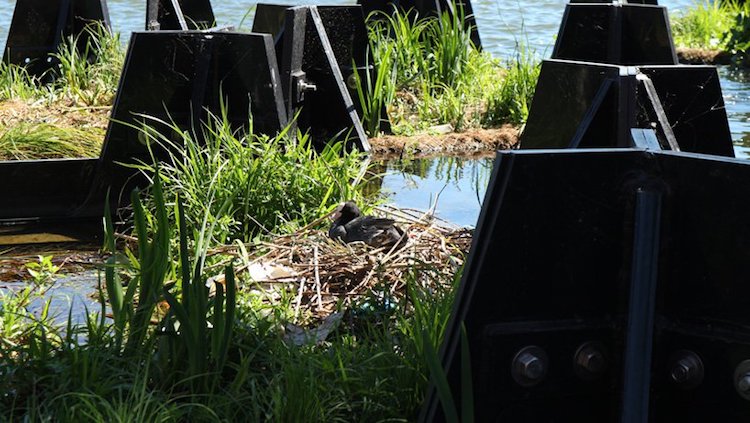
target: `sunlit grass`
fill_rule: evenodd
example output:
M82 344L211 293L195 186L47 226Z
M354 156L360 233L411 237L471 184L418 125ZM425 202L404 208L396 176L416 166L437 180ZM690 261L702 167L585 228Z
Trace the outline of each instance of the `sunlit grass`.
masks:
M694 3L689 9L674 13L670 18L675 46L707 49L722 50L726 49L729 41L727 35L734 25L736 16L741 10L743 6L737 2L731 1L705 0Z
M368 18L370 33L370 52L378 65L371 80L360 84L360 97L365 106L365 127L370 135L378 134L381 127L377 110L385 103L394 133L406 135L427 131L434 127L447 125L454 130L500 125L504 123L521 124L526 118L538 74L538 62L533 53L521 46L516 53L517 59L505 63L478 49L472 44L470 28L465 26L462 13L452 15L445 13L439 17L419 17L414 13L397 12L388 14L378 12Z

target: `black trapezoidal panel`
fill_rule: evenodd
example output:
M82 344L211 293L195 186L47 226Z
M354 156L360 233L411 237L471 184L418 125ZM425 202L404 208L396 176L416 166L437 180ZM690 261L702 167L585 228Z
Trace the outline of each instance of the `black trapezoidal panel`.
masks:
M159 31L155 32L136 32L132 35L102 155L103 172L114 186L120 187L133 172L115 164L117 162L151 161L144 133L138 129L144 123L153 127L175 141L181 140L168 125L159 122L171 123L182 130L191 130L200 138L203 124L209 120L209 113L219 117L224 111L233 127L247 129L252 115L253 131L273 136L286 124L286 120L274 51L270 36L263 34L231 33L227 32L213 33L182 31Z
M677 149L684 151L733 157L733 147L716 68L711 66L654 66L630 67L592 63L555 60L545 60L543 64L526 126L521 138L521 148L616 147L633 147L630 132L632 128L654 129L664 149Z
M567 4L552 56L553 59L560 59L624 65L673 65L678 63L671 35L666 7L660 6L633 4L590 4Z
M97 159L51 159L47 160L19 161L0 161L0 195L3 199L0 208L0 222L5 220L22 221L36 221L49 219L99 217L103 214L103 203L94 210L84 206L89 195L97 164Z
M345 139L349 145L364 151L369 151L369 143L360 122L358 111L361 107L354 82L354 71L359 72L362 77L370 68L366 54L368 46L367 32L361 6L308 6L288 7L277 5L259 4L252 31L261 31L271 34L276 41L276 49L280 62L280 70L288 116L293 117L299 112L297 123L303 131L309 131L316 148L320 149L333 139Z
M79 37L77 45L80 50L84 50L90 34L85 29L93 24L100 23L106 30L110 28L109 17L106 0L17 0L4 52L4 62L26 67L31 74L36 76L49 75L49 71L55 68L60 62L50 55L58 52L59 46L69 37Z

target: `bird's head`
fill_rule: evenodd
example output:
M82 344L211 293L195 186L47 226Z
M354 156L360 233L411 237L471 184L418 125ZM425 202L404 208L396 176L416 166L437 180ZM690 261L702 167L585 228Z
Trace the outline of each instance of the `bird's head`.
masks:
M339 205L334 211L332 215L332 219L339 222L344 223L348 222L360 216L361 216L361 212L357 205L352 201L348 201Z

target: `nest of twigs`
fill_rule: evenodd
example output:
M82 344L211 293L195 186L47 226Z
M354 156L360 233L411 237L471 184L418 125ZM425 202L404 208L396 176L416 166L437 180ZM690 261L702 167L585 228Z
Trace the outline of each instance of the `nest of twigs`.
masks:
M472 230L454 226L434 218L431 213L422 213L412 210L384 207L376 209L380 215L394 219L405 232L405 240L395 247L374 248L360 242L347 244L330 239L325 231L304 229L295 234L279 236L268 242L262 242L249 251L237 246L228 246L215 253L239 256L243 264L234 270L241 276L245 272L246 285L240 288L265 293L265 301L272 302L280 297L279 291L294 295L294 311L296 319L300 323L324 319L338 310L370 296L376 290L381 293L387 292L394 300L405 295L409 281L426 286L433 284L449 284L464 261L471 244Z

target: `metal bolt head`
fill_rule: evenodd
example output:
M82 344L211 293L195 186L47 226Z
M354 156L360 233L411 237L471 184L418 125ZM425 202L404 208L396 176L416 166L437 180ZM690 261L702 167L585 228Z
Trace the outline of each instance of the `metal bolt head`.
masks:
M686 382L689 378L691 373L691 369L688 364L683 361L685 360L680 360L672 369L670 375L673 381L677 383L682 383Z
M544 373L544 365L541 359L532 354L533 353L525 352L518 357L518 364L521 374L526 378L535 380L540 378Z
M544 350L536 346L527 346L518 351L514 357L511 366L511 374L514 380L520 385L524 387L531 387L541 382L546 375L548 366L548 360L547 355Z
M585 380L593 380L603 375L608 367L605 351L605 347L601 343L592 341L581 344L576 351L573 357L573 363L575 372L578 377Z
M750 373L745 373L737 382L737 389L741 392L745 394L750 394Z
M685 389L691 389L696 387L702 383L704 376L704 369L703 362L697 354L688 350L681 350L674 353L671 358L669 368L669 377L672 382L680 388Z
M737 392L743 399L750 401L750 358L749 360L745 360L739 363L735 369L734 376L734 385Z

